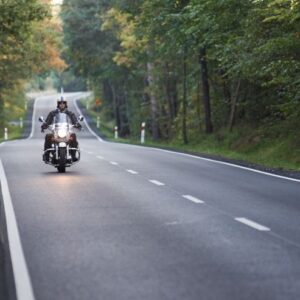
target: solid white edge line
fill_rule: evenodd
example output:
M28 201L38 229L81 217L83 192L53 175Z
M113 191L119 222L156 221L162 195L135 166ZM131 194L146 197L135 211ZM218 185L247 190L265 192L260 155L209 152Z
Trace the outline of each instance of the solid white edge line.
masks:
M0 160L0 178L1 182L2 192L4 207L4 212L6 220L9 247L12 265L16 291L17 297L18 300L33 300L35 299L30 278L22 246L17 223L15 214L11 198L7 181L5 173L1 159Z
M159 181L152 179L148 181L156 185L160 186L164 186L165 184Z
M158 151L162 151L165 152L179 155L184 156L190 157L194 158L211 162L219 164L227 165L233 167L250 171L278 178L283 179L284 179L296 182L300 182L300 180L292 178L274 174L265 172L250 168L237 165L230 163L220 161L206 158L183 153L175 152L168 150L160 149L151 147L151 149Z
M235 220L251 227L257 230L262 231L270 231L271 229L255 222L246 218L235 218Z
M127 169L126 171L131 174L135 175L139 173L138 172L133 170Z
M94 136L101 142L106 142L96 134L90 127L87 122L85 118L84 117L84 122L86 126L93 136ZM78 99L74 99L73 102L76 108L77 112L81 115L82 115L82 113L78 106L76 101L82 98L79 97Z
M204 204L205 202L197 198L190 195L182 195L182 197L193 202L197 204Z
M162 149L145 146L134 145L130 144L126 144L118 143L120 144L133 147L152 149L152 150L165 152L174 154L193 158L197 159L225 165L245 170L261 174L291 181L296 182L300 182L300 179L297 179L279 175L274 174L250 168L237 165L230 163L225 162L212 159L205 158L200 156L196 156L191 154L182 153L169 150ZM84 120L87 127L90 131L99 141L104 142L106 142L98 136L89 126L85 119ZM77 105L76 101L75 100L75 105L77 110L81 115L81 112Z
M35 126L36 120L36 110L37 102L41 100L44 97L54 96L57 94L50 94L52 95L38 96L32 101L34 101L33 110L32 119L31 128L31 132L28 138L26 139L30 139L33 138Z
M233 167L250 171L278 178L296 182L300 182L300 179L297 179L279 175L274 174L250 168L237 165L234 164L221 161L215 160L189 154L177 152L169 150L161 149L157 148L140 146L136 145L130 145L133 146L141 148L146 148L151 149L156 151L160 151L164 152L178 155L183 156L194 158L201 160L203 160L219 164L227 165Z

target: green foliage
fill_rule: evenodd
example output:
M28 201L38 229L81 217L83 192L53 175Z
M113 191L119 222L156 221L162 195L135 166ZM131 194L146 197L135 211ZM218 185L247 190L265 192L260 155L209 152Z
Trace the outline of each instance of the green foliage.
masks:
M138 136L141 121L146 121L148 131L153 132L156 122L161 140L173 140L180 141L184 124L191 142L203 137L204 125L204 109L202 102L204 95L201 79L199 55L201 49L205 48L211 99L212 116L216 134L234 136L227 132L228 127L231 131L235 126L254 129L272 127L278 124L283 133L287 127L279 124L294 123L299 118L300 112L300 5L298 0L218 0L140 0L136 1L126 0L105 1L101 0L65 0L62 16L64 23L66 50L65 55L77 73L85 77L96 96L103 100L102 111L121 128L121 135L134 137ZM256 147L256 139L250 139L249 143ZM183 74L183 66L187 69L187 74ZM186 121L181 120L186 113ZM237 150L242 151L242 146Z
M51 77L53 81L53 87L58 91L60 91L61 87L64 87L64 91L67 92L86 91L87 89L86 81L81 77L74 74L74 70L71 68L69 68L62 72L53 72L51 73Z
M22 119L25 120L26 111L25 106L26 97L23 91L23 85L15 85L7 89L2 89L1 93L2 93L4 99L6 99L3 109L3 127L0 131L0 141L3 141L4 123L6 128L8 128L8 133L9 139L15 139L20 137L22 133L22 129L20 127L20 118L24 118Z
M10 96L14 93L9 93L9 90L13 90L18 85L20 80L29 78L39 65L43 58L40 58L42 50L37 42L37 37L35 29L35 24L39 22L49 15L48 6L40 3L38 0L12 0L8 1L1 1L0 4L0 87L0 130L3 130L5 119L4 109L5 105L5 101L11 103Z
M38 51L33 39L33 26L34 22L40 21L48 15L48 11L46 6L41 4L36 0L29 0L25 1L21 0L12 0L10 1L0 2L0 42L1 46L0 51L0 82L1 86L8 86L17 79L27 78L33 68L33 60L37 58L35 55Z

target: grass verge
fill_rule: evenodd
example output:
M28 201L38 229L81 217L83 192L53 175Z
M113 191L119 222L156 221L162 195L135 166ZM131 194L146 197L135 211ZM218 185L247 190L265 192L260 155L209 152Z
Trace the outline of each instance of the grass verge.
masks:
M237 127L231 132L225 130L209 135L203 134L198 134L191 137L188 144L184 144L180 139L169 141L154 141L150 139L146 131L146 142L142 145L190 153L192 154L210 156L219 159L225 159L233 160L244 163L259 165L263 167L289 171L300 171L300 136L297 129L298 125L291 122L281 122L273 124L266 124L257 128L253 128L248 125L241 125ZM124 143L141 145L139 138L124 138L114 139L113 123L109 122L105 123L101 122L100 130L95 127L99 114L88 108L86 112L94 126L95 131L102 136L105 136L107 140ZM80 105L85 105L87 101L83 100Z
M11 125L12 126L7 126L8 130L8 140L12 140L21 138L23 131L23 129L16 125L15 126ZM3 134L1 138L0 137L0 142L1 142L5 141L4 136L4 131Z

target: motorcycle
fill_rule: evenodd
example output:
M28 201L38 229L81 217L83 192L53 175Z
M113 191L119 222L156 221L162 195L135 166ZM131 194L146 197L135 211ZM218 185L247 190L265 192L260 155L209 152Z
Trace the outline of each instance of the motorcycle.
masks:
M54 123L46 128L52 133L48 137L51 143L51 148L45 150L43 154L43 159L45 163L56 167L59 173L65 173L66 167L70 167L70 166L79 162L80 160L80 151L79 147L74 147L74 142L78 145L76 140L76 136L72 130L76 127L68 122L68 116L64 113L59 113L55 118ZM46 124L44 118L39 116L39 121ZM84 117L79 116L78 121L83 121ZM45 159L47 155L50 159Z

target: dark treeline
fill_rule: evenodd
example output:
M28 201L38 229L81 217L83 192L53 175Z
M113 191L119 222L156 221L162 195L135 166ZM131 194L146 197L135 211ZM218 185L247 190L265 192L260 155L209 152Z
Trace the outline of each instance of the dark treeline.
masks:
M102 112L119 127L121 136L137 136L141 122L145 120L154 140L179 138L186 143L200 133L213 133L225 128L230 131L239 124L246 123L252 127L269 122L281 122L300 119L300 2L296 0L176 0L65 0L61 10L66 48L64 55L77 74L86 78L89 86L103 101Z

